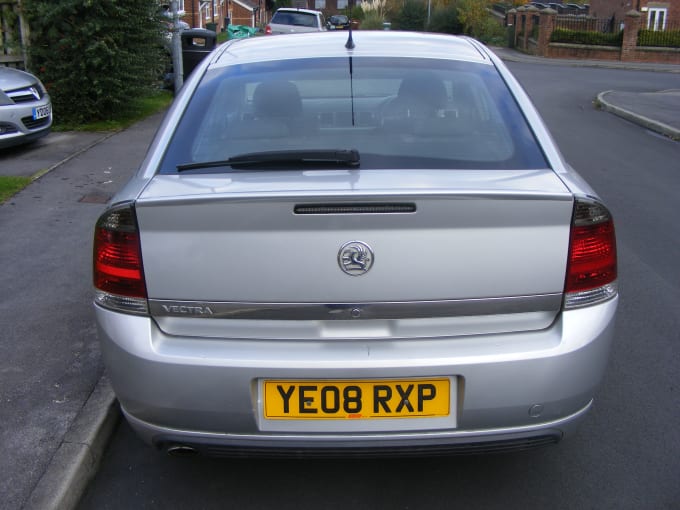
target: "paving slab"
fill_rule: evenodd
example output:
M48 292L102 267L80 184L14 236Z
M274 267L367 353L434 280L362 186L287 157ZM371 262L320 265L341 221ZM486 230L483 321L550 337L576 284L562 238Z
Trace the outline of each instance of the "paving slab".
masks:
M634 62L611 60L570 59L554 58L549 58L526 54L516 49L497 47L491 47L491 50L500 58L508 61L539 64L544 65L556 65L576 67L587 67L611 69L629 70L672 73L680 74L680 65L676 64L655 63L649 62Z
M643 93L638 93L619 91L606 91L599 94L597 100L601 107L617 115L650 129L680 141L680 89L672 89L663 91Z
M105 139L116 134L109 132L81 132L70 131L66 132L52 132L47 136L32 143L0 150L0 176L16 176L31 177L39 175L72 158Z
M105 206L103 202L120 188L138 167L163 115L157 114L123 131L113 134L84 135L80 141L61 136L54 142L48 159L38 149L35 156L28 147L21 149L21 155L28 160L26 172L32 175L45 167L44 161L61 162L0 206L0 308L0 452L0 509L19 509L31 502L32 508L70 508L79 497L78 491L96 468L96 449L108 436L107 428L96 424L102 420L85 420L93 405L107 412L114 399L112 391L86 405L104 374L92 307L91 266L93 225ZM84 422L93 428L87 433L77 424Z

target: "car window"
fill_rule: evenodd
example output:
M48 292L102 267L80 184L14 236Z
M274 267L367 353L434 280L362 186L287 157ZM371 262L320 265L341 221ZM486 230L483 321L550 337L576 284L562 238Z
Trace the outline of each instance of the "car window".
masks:
M547 164L535 139L509 90L494 68L484 64L436 60L413 60L398 58L352 58L342 58L288 60L232 66L207 72L180 122L161 167L163 173L175 173L177 165L226 159L243 153L286 150L353 149L360 153L362 168L455 168L522 169L545 168Z
M282 24L309 27L317 27L316 16L312 13L296 12L285 12L277 11L273 17L271 22L277 24Z

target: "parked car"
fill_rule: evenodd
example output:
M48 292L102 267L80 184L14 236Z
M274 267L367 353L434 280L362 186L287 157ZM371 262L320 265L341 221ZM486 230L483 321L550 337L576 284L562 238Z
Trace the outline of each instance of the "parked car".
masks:
M572 3L568 3L564 5L567 10L568 8L568 13L572 14L581 15L587 15L589 11L588 7L587 7L583 5Z
M618 300L615 233L612 216L600 198L564 160L528 96L498 57L471 38L406 32L358 31L350 42L345 32L295 35L282 44L272 37L228 41L196 69L169 111L138 173L113 199L96 223L94 245L95 309L104 360L121 408L133 428L149 443L171 453L320 455L496 452L550 444L567 437L589 409L607 363Z
M564 8L566 7L562 4L556 3L552 3L548 4L548 6L559 14L565 13L567 9Z
M292 8L280 8L274 14L270 23L265 26L265 35L272 35L322 31L326 30L326 26L323 15L320 11Z
M50 131L52 124L52 107L50 98L45 88L38 78L27 72L7 67L0 66L0 149L30 142L47 135Z
M348 30L350 27L350 21L349 17L345 15L338 14L330 16L327 22L327 26L328 30Z

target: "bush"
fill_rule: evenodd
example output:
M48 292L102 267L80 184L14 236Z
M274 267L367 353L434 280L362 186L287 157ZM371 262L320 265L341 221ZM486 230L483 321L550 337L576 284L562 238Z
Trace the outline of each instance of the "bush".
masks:
M617 46L621 46L623 39L623 32L611 33L606 33L590 31L581 31L558 28L554 30L551 36L551 42L569 43L573 44L594 45Z
M638 34L638 46L665 47L680 48L680 30L657 31L647 30L640 30Z
M131 99L145 94L156 88L167 58L164 54L165 25L161 21L157 0L24 0L24 8L31 30L29 53L32 68L39 76L50 92L56 116L59 121L74 123L109 119L131 108Z
M507 32L507 28L502 25L493 17L489 16L483 24L481 33L475 35L479 40L485 44L493 46L506 46L508 38Z
M458 18L463 26L465 34L475 37L479 37L484 31L489 15L487 10L488 0L457 0L456 4L458 11Z
M280 8L292 7L292 0L265 0L266 10L273 12Z
M425 29L427 18L427 5L424 3L417 0L406 0L400 10L397 12L393 28L400 30L411 31L421 31Z
M454 4L450 4L445 6L438 6L433 10L428 30L432 32L455 34L459 34L463 33L463 27L458 18L458 10Z
M354 20L362 21L364 19L365 15L364 11L361 5L357 5L351 8L351 14L350 18Z
M361 23L360 28L363 30L383 30L383 19L379 12L375 11L367 11L364 13L364 17Z

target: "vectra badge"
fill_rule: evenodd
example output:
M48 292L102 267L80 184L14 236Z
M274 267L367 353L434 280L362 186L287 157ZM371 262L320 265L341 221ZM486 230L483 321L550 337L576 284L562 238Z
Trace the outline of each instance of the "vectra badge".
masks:
M342 270L347 274L353 276L360 276L368 272L372 266L374 261L374 255L372 249L366 244L360 241L352 241L346 243L340 248L338 256L338 262Z

